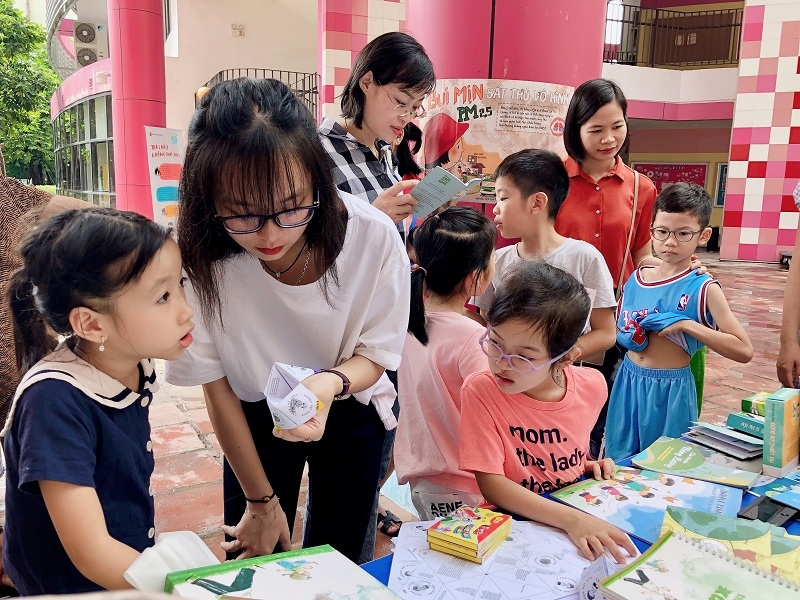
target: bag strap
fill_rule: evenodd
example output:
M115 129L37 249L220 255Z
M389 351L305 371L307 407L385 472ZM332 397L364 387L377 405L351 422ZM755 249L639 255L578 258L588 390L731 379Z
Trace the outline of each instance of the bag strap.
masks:
M634 169L634 191L632 212L631 221L626 244L625 252L623 256L622 263L616 287L615 297L618 301L621 294L627 260L630 254L632 239L635 223L639 189L639 172Z

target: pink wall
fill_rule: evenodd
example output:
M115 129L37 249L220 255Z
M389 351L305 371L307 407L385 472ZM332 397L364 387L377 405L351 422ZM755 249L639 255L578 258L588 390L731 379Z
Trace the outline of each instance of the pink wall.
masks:
M576 86L587 80L601 76L606 3L598 0L572 0L568 2L553 2L549 0L510 0L494 2L494 25L492 29L492 0L471 0L467 11L464 0L407 0L407 28L426 48L436 68L437 78L478 78L487 77L546 82ZM491 58L491 72L488 66Z
M427 0L407 0L407 31L422 43L435 66L437 78L489 78L489 57L491 33L492 0L469 0L469 10L464 10L464 0L438 0L434 3ZM442 23L447 23L447 27L442 27Z
M100 93L111 91L111 59L104 59L79 70L63 81L51 98L50 106L51 120L55 118L64 108L90 96Z
M777 261L782 250L792 248L796 237L799 218L791 193L800 178L800 123L796 116L800 105L800 67L798 61L800 50L800 4L795 2L788 4L780 0L747 0L745 8L735 115L733 122L720 254L722 258L762 261Z
M630 148L630 153L684 153L688 151L695 153L728 153L731 134L730 129L720 128L711 129L700 126L683 129L636 129L631 131Z
M657 8L666 9L687 6L708 6L709 11L713 9L713 5L717 5L724 2L721 0L641 0L641 8Z

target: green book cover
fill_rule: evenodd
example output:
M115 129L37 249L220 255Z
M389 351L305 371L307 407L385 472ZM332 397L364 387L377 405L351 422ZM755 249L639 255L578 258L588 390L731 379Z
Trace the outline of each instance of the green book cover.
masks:
M216 600L222 597L236 597L257 598L261 600L316 600L322 598L346 598L350 600L398 600L397 596L380 582L329 545L240 560L230 561L216 565L170 573L166 577L165 592L178 596L198 600Z
M790 388L784 388L767 397L765 402L764 451L763 459L765 475L782 476L795 467L798 463L798 455L800 443L800 391Z
M615 574L600 582L599 588L605 597L615 600L652 600L664 598L678 600L797 600L800 587L777 575L760 569L756 566L719 553L703 544L700 540L685 538L673 532L669 532L652 545L650 549Z
M752 394L741 400L741 405L742 411L753 414L764 416L764 406L766 397L772 393L763 391Z
M683 440L666 437L661 437L648 448L631 459L632 464L640 468L679 476L688 477L735 487L744 488L750 487L757 479L760 474L712 463L707 459L703 450L695 444Z
M747 434L763 439L764 435L764 417L742 411L729 414L726 421L727 426Z

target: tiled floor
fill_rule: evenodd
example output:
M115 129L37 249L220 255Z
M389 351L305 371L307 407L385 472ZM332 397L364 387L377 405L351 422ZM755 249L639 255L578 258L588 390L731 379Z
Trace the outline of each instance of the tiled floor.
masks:
M223 556L218 544L222 537L219 527L222 521L221 464L220 447L211 427L200 388L175 388L165 384L159 399L152 404L151 416L156 464L153 485L155 490L157 530L162 531L187 529L198 532L218 556ZM702 254L701 258L722 285L732 309L749 334L755 349L753 362L740 366L709 351L707 362L705 392L702 415L705 420L720 421L733 409L738 409L740 399L751 392L776 389L779 385L775 373L775 362L778 350L782 300L787 271L776 265L730 262L718 262L716 254ZM380 533L375 557L386 555L392 546L387 538ZM408 519L413 517L386 498L386 505L401 518ZM294 531L303 531L299 521ZM300 537L296 533L294 543L300 544ZM298 511L298 520L302 517L302 511Z

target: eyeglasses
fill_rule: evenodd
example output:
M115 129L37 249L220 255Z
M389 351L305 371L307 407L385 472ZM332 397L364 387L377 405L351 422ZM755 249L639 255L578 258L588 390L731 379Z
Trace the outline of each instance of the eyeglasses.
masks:
M302 206L277 212L269 215L248 214L244 215L224 216L215 215L215 219L220 222L227 232L233 235L255 233L262 229L268 220L273 220L279 228L292 228L299 227L308 223L312 220L315 210L320 207L318 192L313 203L308 206Z
M427 114L426 110L421 105L414 108L408 109L408 104L401 102L399 102L394 98L382 87L383 91L393 104L396 111L399 111L399 116L408 116L418 118L424 118Z
M498 361L505 359L511 369L519 373L524 375L536 372L552 364L567 354L569 350L539 365L534 365L532 361L527 358L517 354L506 354L500 345L489 337L489 332L488 328L479 341L482 351L491 359Z
M677 242L684 243L690 242L695 236L704 230L693 231L688 229L683 229L676 231L672 231L661 227L655 228L656 227L649 229L653 238L659 241L667 241L671 235L675 238Z

